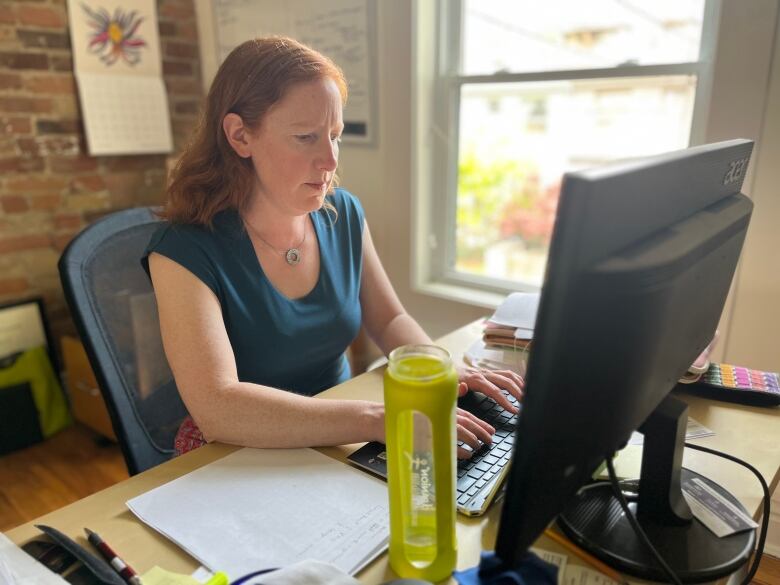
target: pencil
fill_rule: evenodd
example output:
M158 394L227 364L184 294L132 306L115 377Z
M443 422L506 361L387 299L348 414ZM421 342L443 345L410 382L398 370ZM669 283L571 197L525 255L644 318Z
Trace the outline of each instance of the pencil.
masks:
M628 585L628 582L618 572L590 554L582 549L573 542L551 528L546 528L544 534L563 547L586 562L599 571L613 580L622 585Z

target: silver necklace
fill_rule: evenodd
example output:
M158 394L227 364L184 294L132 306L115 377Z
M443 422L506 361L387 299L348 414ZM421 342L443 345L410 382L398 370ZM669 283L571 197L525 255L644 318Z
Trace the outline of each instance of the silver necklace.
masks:
M294 266L300 263L302 258L301 250L300 249L306 240L307 234L306 226L304 224L304 235L302 240L297 246L284 250L277 248L264 239L256 229L247 221L246 224L251 230L265 245L283 256L288 265Z

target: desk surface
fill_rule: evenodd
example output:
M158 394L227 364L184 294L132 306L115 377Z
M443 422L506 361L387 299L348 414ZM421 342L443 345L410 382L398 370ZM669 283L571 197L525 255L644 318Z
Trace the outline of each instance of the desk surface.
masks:
M12 530L7 533L11 540L20 544L40 535L34 524L52 525L86 546L82 528L88 526L106 538L140 574L157 564L171 571L187 573L196 570L198 563L172 543L135 518L124 504L127 500L235 451L237 447L219 444L209 444ZM727 404L683 395L690 408L688 414L717 434L696 441L696 443L726 452L750 462L762 473L773 492L778 482L780 470L780 410ZM753 475L742 467L723 459L686 449L684 465L703 474L724 486L739 499L756 519L760 518L762 491ZM494 505L485 516L476 519L458 515L458 568L463 569L478 564L480 550L493 549L500 506ZM382 400L382 371L372 371L357 377L320 395L324 399L353 399ZM457 361L462 358L462 352L482 333L479 323L471 323L438 340L439 344L449 349ZM363 583L380 583L393 577L385 553L357 576ZM323 453L342 461L360 445L320 448ZM565 553L557 544L542 536L537 544L544 549ZM577 559L569 556L569 562L580 564Z

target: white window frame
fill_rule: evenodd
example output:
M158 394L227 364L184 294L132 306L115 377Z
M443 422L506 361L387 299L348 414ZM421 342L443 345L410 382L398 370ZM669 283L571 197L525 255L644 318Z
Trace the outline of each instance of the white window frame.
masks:
M538 290L539 286L519 284L513 281L455 271L455 232L457 188L460 91L464 84L508 83L670 75L695 75L697 79L689 145L704 144L713 77L714 60L722 5L721 0L705 0L699 61L665 65L637 65L595 69L584 69L484 75L460 75L463 2L459 0L418 0L414 7L414 36L413 115L413 204L412 281L415 290L450 300L465 302L476 306L493 307L511 291Z

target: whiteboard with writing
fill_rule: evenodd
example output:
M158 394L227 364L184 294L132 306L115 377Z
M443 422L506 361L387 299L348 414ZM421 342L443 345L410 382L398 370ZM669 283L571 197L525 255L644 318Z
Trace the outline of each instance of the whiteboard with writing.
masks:
M343 69L349 84L349 99L344 111L344 141L372 145L376 139L376 88L374 59L376 34L375 19L376 9L375 0L284 0L213 0L215 39L218 62L222 62L232 49L248 39L271 35L287 35L308 45L326 55Z

